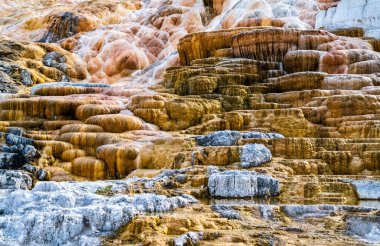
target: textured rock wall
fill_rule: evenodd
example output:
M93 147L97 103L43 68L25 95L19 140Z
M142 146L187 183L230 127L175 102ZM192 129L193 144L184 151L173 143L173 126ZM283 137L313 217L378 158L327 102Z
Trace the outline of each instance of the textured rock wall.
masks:
M314 0L220 0L126 1L36 0L27 2L4 0L0 4L3 9L0 16L0 53L0 81L6 81L6 89L13 83L38 84L25 94L0 94L0 152L0 168L21 169L0 171L0 242L7 244L28 244L117 245L125 243L151 245L202 244L295 245L315 243L323 245L364 245L369 241L378 243L377 222L378 208L380 163L380 91L379 40L365 37L371 29L351 26L330 31L313 29L318 8ZM367 9L357 0L350 16L344 6L348 1L320 0L317 4L326 12L345 10L344 19L358 16L359 9ZM36 40L48 43L21 42L9 39ZM36 179L51 182L40 182L29 192ZM21 14L16 6L27 6ZM192 195L203 202L198 205ZM372 15L366 10L362 14Z

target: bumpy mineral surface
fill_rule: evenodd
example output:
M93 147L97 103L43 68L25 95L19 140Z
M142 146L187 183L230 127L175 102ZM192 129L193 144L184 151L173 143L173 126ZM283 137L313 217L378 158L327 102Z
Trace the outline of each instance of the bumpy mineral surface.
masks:
M377 0L358 1L344 0L143 0L91 0L2 0L0 7L0 245L284 245L363 245L380 244L380 26L379 16L380 4Z

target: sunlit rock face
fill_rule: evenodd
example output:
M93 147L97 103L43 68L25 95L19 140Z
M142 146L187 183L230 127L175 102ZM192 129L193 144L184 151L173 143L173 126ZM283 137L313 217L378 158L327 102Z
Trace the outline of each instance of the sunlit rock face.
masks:
M0 26L0 90L0 113L0 170L0 189L0 243L17 244L117 245L121 244L168 245L185 244L308 245L312 242L322 245L360 245L378 241L380 150L380 40L366 37L373 28L361 27L352 22L346 27L315 29L317 14L340 8L347 1L265 0L172 0L122 1L118 0L12 1L1 1ZM350 18L350 10L346 8L344 17ZM202 202L195 205L194 197ZM169 212L156 215L152 212Z
M358 0L360 1L352 0L328 1L318 1L321 9L316 18L316 28L325 28L329 30L354 27L361 28L365 29L365 36L371 37L380 38L380 32L379 28L380 22L379 6L378 1L374 0Z
M131 75L134 71L148 68L143 73L152 78L161 78L166 67L178 65L178 57L175 53L179 39L187 34L204 30L238 27L248 27L272 25L282 27L293 27L305 29L314 27L314 17L318 10L316 3L312 1L301 0L293 2L285 1L226 1L206 2L198 0L165 2L159 1L133 1L121 2L114 0L94 1L89 4L84 1L37 1L29 4L18 2L11 4L7 2L2 4L6 10L2 15L3 20L0 34L19 40L26 40L46 42L59 42L62 47L79 55L86 62L91 81L112 83L118 81L124 81L123 77ZM24 15L16 18L13 14L22 6L29 9ZM40 8L38 12L31 11L36 8Z

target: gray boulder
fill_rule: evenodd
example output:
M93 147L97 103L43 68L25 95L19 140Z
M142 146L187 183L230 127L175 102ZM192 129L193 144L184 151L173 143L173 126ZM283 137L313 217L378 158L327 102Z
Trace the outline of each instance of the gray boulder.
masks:
M21 189L25 190L27 189L31 189L32 187L33 182L31 176L27 173L22 171L10 170L0 170L0 189L12 189L10 190L17 189Z
M248 145L243 146L241 150L240 151L240 156L241 164L243 168L256 167L262 166L264 164L272 160L272 155L269 149L262 144L246 144Z
M37 167L34 166L29 164L27 164L23 166L22 169L30 173L33 173L37 171Z
M18 153L10 153L0 152L0 169L16 169L20 168L25 164L27 164L27 162L26 158L22 155Z
M60 71L64 73L66 73L68 67L66 63L67 61L65 56L60 54L60 53L54 51L46 54L43 59L43 63L45 66L57 68Z
M33 82L32 77L29 71L25 69L22 69L21 72L21 83L24 85L29 86L33 85Z
M264 175L251 171L242 171L233 170L229 171L220 172L216 171L213 171L209 178L208 183L209 192L211 196L216 197L234 198L245 197L265 197L276 196L280 194L279 185L279 181L269 176Z

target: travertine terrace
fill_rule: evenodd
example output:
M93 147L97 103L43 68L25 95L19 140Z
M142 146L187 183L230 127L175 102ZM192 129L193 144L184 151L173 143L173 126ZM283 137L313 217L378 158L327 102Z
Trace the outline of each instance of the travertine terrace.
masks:
M360 1L342 0L143 0L46 0L18 1L2 0L0 7L0 245L312 245L361 245L380 244L380 17L380 2L373 0Z

